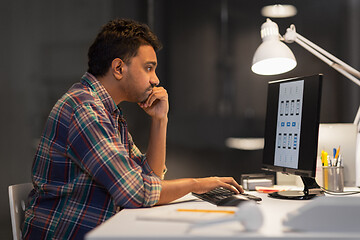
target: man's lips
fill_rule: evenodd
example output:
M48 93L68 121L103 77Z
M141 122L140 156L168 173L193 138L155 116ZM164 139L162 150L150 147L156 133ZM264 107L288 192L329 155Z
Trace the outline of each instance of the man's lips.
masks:
M149 96L150 96L153 91L153 87L151 87L147 89L146 93L148 93L147 99Z
M140 103L143 103L143 105L152 93L153 91L153 87L149 87L146 91L147 92L145 92L147 96L146 96L145 100Z

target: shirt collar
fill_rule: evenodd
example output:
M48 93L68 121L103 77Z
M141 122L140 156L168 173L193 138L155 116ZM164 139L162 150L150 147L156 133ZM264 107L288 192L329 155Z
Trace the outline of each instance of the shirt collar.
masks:
M93 91L95 91L97 95L100 99L104 105L107 110L112 113L112 112L119 110L117 106L112 98L100 81L96 79L96 77L91 74L92 73L86 72L82 77L81 82L86 85L90 87Z

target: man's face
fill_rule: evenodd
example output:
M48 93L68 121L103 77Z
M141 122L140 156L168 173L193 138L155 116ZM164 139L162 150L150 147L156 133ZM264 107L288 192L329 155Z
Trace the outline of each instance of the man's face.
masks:
M125 90L127 101L131 102L135 102L139 103L145 101L151 93L154 86L159 85L159 80L155 72L157 65L157 59L156 54L152 46L148 45L144 45L139 47L137 55L135 57L131 58L128 64L125 64L123 72L123 78L125 86Z

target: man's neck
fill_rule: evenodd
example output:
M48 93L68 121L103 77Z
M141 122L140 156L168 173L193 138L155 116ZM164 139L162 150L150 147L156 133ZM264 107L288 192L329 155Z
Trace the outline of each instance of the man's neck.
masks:
M101 83L107 91L114 101L116 105L120 104L120 103L125 100L120 97L123 96L118 85L119 84L117 80L112 76L109 76L109 74L105 74L107 75L101 77L97 77L97 78Z

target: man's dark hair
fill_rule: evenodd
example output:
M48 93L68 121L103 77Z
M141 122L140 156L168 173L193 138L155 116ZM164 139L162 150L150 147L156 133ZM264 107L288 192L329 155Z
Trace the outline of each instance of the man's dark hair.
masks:
M140 46L145 45L151 45L156 52L162 47L160 42L156 35L154 34L146 24L139 23L133 20L123 19L115 19L104 25L93 43L90 47L88 53L88 72L96 76L104 76L111 65L112 59L118 58L122 59L125 63L129 63L130 59L136 55Z

